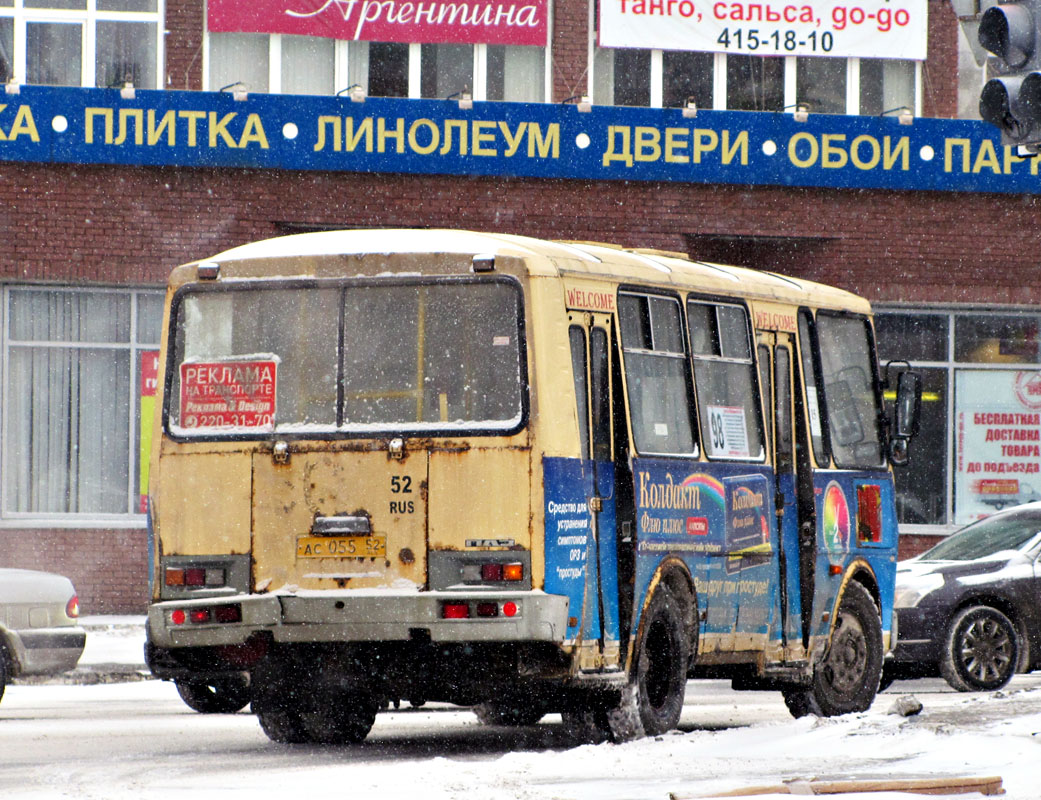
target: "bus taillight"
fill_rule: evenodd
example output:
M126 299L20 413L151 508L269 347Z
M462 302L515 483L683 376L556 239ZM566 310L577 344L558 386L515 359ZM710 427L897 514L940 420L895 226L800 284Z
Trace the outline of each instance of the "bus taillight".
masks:
M447 619L464 619L470 616L469 604L465 602L447 602L442 605L442 618Z

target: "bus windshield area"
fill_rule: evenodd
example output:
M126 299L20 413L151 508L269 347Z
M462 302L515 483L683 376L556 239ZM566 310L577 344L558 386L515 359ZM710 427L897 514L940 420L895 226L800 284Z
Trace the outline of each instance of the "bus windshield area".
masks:
M277 432L337 432L361 434L382 432L501 431L516 428L524 418L520 288L505 280L461 281L291 286L269 283L202 291L192 288L180 294L175 305L168 421L170 431L181 436L261 435Z
M832 453L837 466L845 468L876 468L884 463L879 410L875 389L872 353L867 321L862 318L819 313L817 323L823 385Z

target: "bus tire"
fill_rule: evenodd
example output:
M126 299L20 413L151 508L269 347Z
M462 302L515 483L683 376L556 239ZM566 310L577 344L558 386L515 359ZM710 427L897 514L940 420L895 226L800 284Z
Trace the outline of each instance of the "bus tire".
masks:
M690 654L690 636L685 624L684 607L667 586L661 585L656 590L645 612L633 678L636 706L644 733L652 737L677 727L682 711L687 678L688 659Z
M786 705L794 717L810 715L825 717L865 711L872 705L880 684L883 658L881 621L877 606L866 588L852 580L846 587L841 600L827 652L814 667L810 688L789 689L782 692Z
M541 704L536 701L532 701L526 705L515 699L505 701L490 701L473 706L473 710L477 718L482 724L492 726L499 726L522 727L535 725L541 720L545 713Z
M249 704L251 697L251 689L247 678L239 676L199 682L193 681L175 681L176 688L182 700L191 708L200 713L236 713Z
M302 715L303 726L308 735L309 741L320 744L340 745L361 743L366 738L374 723L378 709L378 703L370 696L338 693L333 697L329 697L320 709Z
M296 744L307 743L310 739L309 734L304 725L302 717L299 712L287 709L271 709L258 712L257 717L263 731L271 741L282 744Z
M564 709L561 714L568 737L580 744L597 744L605 742L620 743L641 738L645 735L638 707L636 683L630 682L620 690L606 692L604 696L587 699L583 707Z

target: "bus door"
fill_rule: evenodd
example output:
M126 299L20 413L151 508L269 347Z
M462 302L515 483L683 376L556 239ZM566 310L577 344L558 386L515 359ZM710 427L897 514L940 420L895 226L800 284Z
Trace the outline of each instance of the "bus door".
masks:
M780 544L778 556L778 583L780 591L780 634L785 662L798 658L803 654L802 629L802 602L804 577L812 591L813 574L805 574L806 561L801 555L804 545L800 538L799 492L804 480L810 488L812 500L812 476L807 462L802 468L806 475L797 475L795 424L796 417L794 357L795 348L793 334L785 332L760 332L758 349L761 384L766 408L767 442L775 472L775 502L778 536Z
M613 462L610 316L583 312L571 312L569 335L582 454L580 476L589 524L581 551L575 547L571 551L583 568L582 600L578 623L580 640L588 644L595 643L595 655L591 662L583 658L583 668L611 667L619 663L618 561L615 537L616 513L615 471Z

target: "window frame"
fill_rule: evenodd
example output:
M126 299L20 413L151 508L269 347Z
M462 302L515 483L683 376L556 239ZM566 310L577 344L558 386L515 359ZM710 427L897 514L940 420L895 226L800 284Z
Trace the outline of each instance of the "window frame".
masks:
M12 401L11 397L12 387L9 375L12 348L48 348L76 350L109 350L127 352L130 360L128 393L127 511L123 513L36 511L26 512L8 510L9 492L5 481L0 481L0 528L142 528L147 516L139 510L141 407L141 366L143 353L159 350L160 342L143 342L138 322L141 311L141 297L147 295L156 298L160 316L155 323L157 334L162 337L162 302L166 292L162 287L142 285L124 286L62 286L51 284L18 283L0 285L0 367L3 383L0 402L0 475L11 469L8 448ZM10 330L12 297L20 292L53 292L63 294L108 294L129 295L129 334L127 342L97 342L93 341L14 339Z
M82 29L81 70L80 88L97 88L97 27L99 22L154 23L156 31L154 73L156 77L156 86L137 86L141 89L164 89L166 0L156 0L156 12L98 10L96 0L84 0L84 9L56 9L25 7L23 0L13 0L13 6L0 6L0 18L13 18L14 24L12 71L14 81L20 84L26 84L27 74L27 44L26 23L51 23L80 24Z
M333 83L337 94L356 84L367 88L368 78L361 82L351 77L351 51L353 47L370 43L335 39L334 44ZM472 86L459 87L459 91L469 90L474 101L483 101L487 99L488 87L488 47L496 45L473 44ZM259 93L282 94L281 60L283 34L253 34L268 37L268 84L263 91L250 86L246 89ZM408 89L405 96L410 99L422 99L422 76L421 67L423 43L408 43ZM202 90L207 91L218 91L223 87L211 85L211 33L207 28L203 36L202 75ZM543 102L550 102L552 95L552 49L549 41L541 49L544 55L542 73Z
M875 337L880 359L907 361L913 369L928 369L943 375L945 391L943 414L944 435L942 453L944 466L943 487L944 496L942 521L926 523L900 523L900 531L908 533L946 534L961 528L963 524L955 522L958 445L957 419L960 407L956 394L958 375L964 371L990 370L1008 372L1041 370L1041 362L1013 361L1002 362L960 361L956 359L956 329L958 320L967 318L999 317L1018 314L1041 315L1041 306L1001 305L978 309L939 304L935 305L906 305L898 303L875 303L873 309L874 319L888 315L896 315L904 318L921 317L943 317L946 322L945 348L942 357L937 359L919 358L913 353L885 353L893 346L880 341L876 331ZM916 459L923 458L912 441L910 469L915 469Z
M630 429L630 440L631 446L638 457L700 459L702 454L701 437L692 374L684 299L673 293L656 291L647 287L635 286L621 286L618 291L617 299L618 305L619 349L622 360L621 364L628 410L627 418ZM686 407L693 450L689 452L664 452L643 450L638 446L633 416L633 403L631 398L630 365L628 361L628 353L666 358L682 362L683 368L681 372L686 394ZM666 300L676 305L680 344L682 352L649 350L630 347L626 344L622 319L622 297L627 296Z
M530 418L531 392L526 331L526 305L523 288L515 277L499 273L493 277L460 276L383 278L305 278L281 279L261 278L229 284L186 284L177 290L170 302L170 311L166 333L170 344L166 353L165 376L160 423L162 435L178 442L252 442L276 438L287 441L306 440L330 441L380 437L392 430L404 435L431 438L470 436L481 437L506 437L515 435L528 427ZM427 286L449 286L475 283L507 285L515 292L518 312L517 324L518 386L519 418L515 424L479 425L469 427L412 426L408 423L381 423L355 428L336 426L313 429L307 428L249 432L221 432L218 428L199 434L183 435L183 428L171 424L175 380L179 370L175 363L179 307L185 296L193 294L224 293L254 289L337 289L343 294L348 287ZM338 353L338 369L343 369L343 352ZM337 394L337 404L342 403L342 385ZM337 422L341 418L337 408Z
M708 427L702 415L701 395L697 374L697 365L699 361L705 364L745 365L751 376L753 402L756 417L749 421L757 430L760 451L758 456L728 456L712 454L707 443L702 448L705 458L711 461L747 463L766 463L769 446L765 417L769 411L762 406L763 395L757 358L758 354L752 323L752 315L746 301L731 297L720 297L688 294L683 305L685 332L687 337L698 425L703 433ZM695 352L690 337L691 316L690 305L699 305L712 308L715 321L715 343L721 352L723 343L719 339L719 325L718 308L727 307L740 309L744 318L745 328L745 342L748 354L747 358L738 358L722 355L700 355ZM749 430L747 434L751 445L753 431Z
M587 77L587 93L598 105L614 105L606 101L603 95L609 85L613 87L613 73L603 83L598 64L603 65L602 52L621 48L599 48L593 31L589 49L589 67ZM650 108L662 108L664 93L664 49L651 49L649 73ZM727 53L713 53L713 86L711 108L717 110L727 110ZM860 58L850 57L846 59L846 100L844 113L850 115L860 115ZM774 56L784 59L784 95L783 108L771 109L767 111L793 110L803 101L797 96L798 56ZM923 62L914 60L914 98L911 110L915 116L921 116L924 96L923 83ZM905 64L909 60L899 60Z

